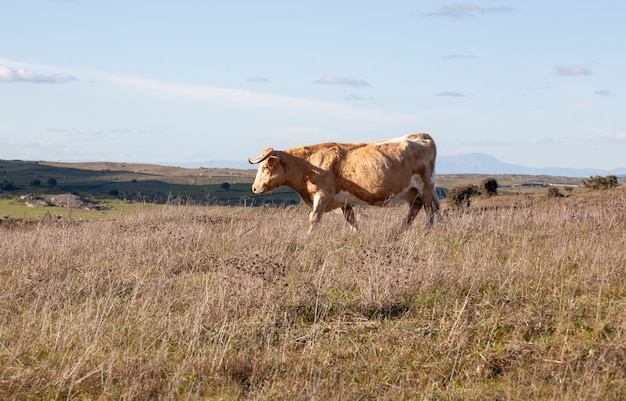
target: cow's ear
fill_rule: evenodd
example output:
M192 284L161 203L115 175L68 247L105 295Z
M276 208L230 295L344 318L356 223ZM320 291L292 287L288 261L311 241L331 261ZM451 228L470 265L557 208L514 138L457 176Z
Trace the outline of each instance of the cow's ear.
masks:
M276 156L270 156L267 160L267 164L270 169L271 169L275 168L278 163L278 157Z

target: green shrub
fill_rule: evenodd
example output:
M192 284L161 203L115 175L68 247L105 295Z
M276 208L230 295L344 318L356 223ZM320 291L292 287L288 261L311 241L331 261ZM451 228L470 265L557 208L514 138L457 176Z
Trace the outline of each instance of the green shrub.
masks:
M563 197L563 195L558 188L554 187L550 187L547 192L547 197L550 198L556 198Z
M618 181L617 177L613 175L610 175L605 177L597 176L590 177L589 179L585 179L582 181L584 186L589 189L599 190L602 189L608 189L616 187L618 185Z
M480 187L483 193L488 196L493 196L497 195L497 189L499 185L498 184L497 180L493 178L488 178L484 180L483 180Z
M452 188L448 192L448 198L452 206L457 207L470 207L470 198L474 196L479 194L478 187L475 185L463 185Z

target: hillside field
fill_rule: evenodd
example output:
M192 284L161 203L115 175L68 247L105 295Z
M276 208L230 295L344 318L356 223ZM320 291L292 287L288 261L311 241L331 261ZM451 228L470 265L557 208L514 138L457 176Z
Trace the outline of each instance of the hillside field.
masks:
M426 233L422 213L408 232L394 233L407 208L359 208L360 233L351 233L339 213L327 213L314 233L307 236L307 207L269 208L139 204L96 218L31 219L27 218L0 218L0 399L169 400L373 400L593 399L618 400L626 398L626 191L623 185L608 191L576 190L559 199L536 193L478 198L465 210L450 209L444 200L442 215Z
M0 191L0 198L9 198L26 193L47 197L61 193L74 193L86 198L102 201L118 199L130 202L149 203L167 203L239 205L294 204L299 202L299 196L287 188L282 188L269 194L259 195L253 194L250 187L255 175L256 170L240 170L203 168L193 169L147 164L97 162L89 163L64 163L40 161L18 161L0 160L0 183L9 184L12 190ZM48 184L53 179L54 185Z

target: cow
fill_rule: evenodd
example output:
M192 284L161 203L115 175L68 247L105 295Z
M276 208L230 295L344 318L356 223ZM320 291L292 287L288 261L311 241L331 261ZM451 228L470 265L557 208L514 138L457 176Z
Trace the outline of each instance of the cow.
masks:
M251 190L256 194L263 194L282 186L292 188L312 210L308 220L310 233L325 213L340 207L353 232L358 230L354 208L355 204L385 206L405 202L410 205L409 211L402 224L402 228L408 227L423 206L427 214L426 228L430 228L439 209L439 202L435 188L435 171L436 145L431 136L425 133L412 133L399 138L368 143L337 143L333 142L292 148L282 151L266 148L257 159L248 159L250 164L260 164Z

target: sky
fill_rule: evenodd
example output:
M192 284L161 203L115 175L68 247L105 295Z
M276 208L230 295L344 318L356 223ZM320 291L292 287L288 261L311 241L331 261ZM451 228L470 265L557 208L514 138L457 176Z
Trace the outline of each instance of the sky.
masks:
M317 1L83 0L3 0L0 9L0 159L63 161L103 161L137 163L204 163L217 160L244 160L258 156L266 146L281 149L324 142L364 142L397 137L414 132L428 132L435 138L440 156L482 152L506 162L531 167L561 167L611 169L626 166L626 54L624 50L626 2L600 0L591 2L529 0L521 1Z

